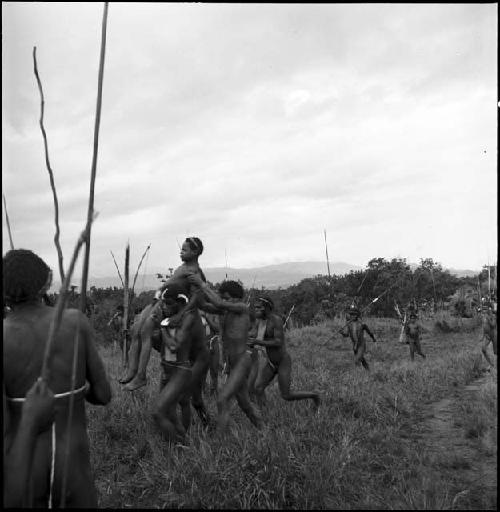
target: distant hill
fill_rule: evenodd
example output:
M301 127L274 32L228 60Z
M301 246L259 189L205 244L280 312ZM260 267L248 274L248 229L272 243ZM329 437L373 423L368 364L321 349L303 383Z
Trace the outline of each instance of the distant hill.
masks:
M219 267L203 269L208 281L215 283L220 282L227 278L234 280L241 280L246 288L250 287L274 289L281 287L286 287L296 284L305 278L327 273L326 262L290 262L254 268L229 268ZM153 289L159 286L160 281L155 274L146 274L145 276L139 275L136 284L136 292ZM121 283L117 275L97 278L89 277L89 287L94 286L98 288L121 287ZM342 262L335 262L329 266L332 274L342 275L348 273L352 270L360 270L362 267Z
M284 288L299 283L302 279L327 274L326 262L308 261L304 262L290 262L253 268L227 268L222 267L204 268L207 279L214 284L225 280L227 275L227 279L240 280L246 288L254 287L259 288L276 289L280 287ZM154 274L139 275L136 284L136 292L155 289L161 284L155 273ZM89 277L89 287L94 286L98 288L121 287L121 283L118 276L108 276L104 277ZM332 274L341 275L365 268L343 262L335 262L330 265ZM454 269L449 268L449 272L459 277L468 277L477 275L479 271ZM52 291L57 291L60 284L52 287ZM410 266L413 270L418 266L410 262ZM75 284L80 281L75 280Z

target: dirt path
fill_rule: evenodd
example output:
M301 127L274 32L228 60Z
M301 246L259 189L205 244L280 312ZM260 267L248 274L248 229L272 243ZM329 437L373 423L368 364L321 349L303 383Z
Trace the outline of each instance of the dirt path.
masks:
M454 483L454 487L458 490L453 500L453 508L470 508L471 505L496 503L497 489L497 456L488 456L481 452L477 440L466 439L463 427L455 425L455 420L457 416L457 401L459 397L463 400L465 394L470 401L475 400L478 392L490 377L485 374L451 396L429 405L424 426L424 434L425 444L434 468L439 468Z

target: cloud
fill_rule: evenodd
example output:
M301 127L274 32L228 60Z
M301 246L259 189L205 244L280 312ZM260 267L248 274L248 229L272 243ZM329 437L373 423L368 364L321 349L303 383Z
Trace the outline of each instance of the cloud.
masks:
M331 233L334 258L362 265L372 257L404 254L442 258L445 265L477 267L483 261L474 247L485 239L496 241L496 5L419 5L129 4L111 3L110 7L95 207L100 213L93 230L91 271L105 276L115 273L108 249L118 250L129 239L138 253L151 241L151 266L178 263L177 239L197 233L205 242L204 266L224 265L224 248L230 252L231 264L243 266L289 260L322 258L322 228ZM36 44L46 100L45 113L51 161L60 200L62 240L67 255L85 222L92 151L102 7L93 4L2 3L4 33L2 140L3 186L16 236L53 260L53 209L39 126L39 99L32 69L31 47ZM471 231L465 239L455 234L463 227Z

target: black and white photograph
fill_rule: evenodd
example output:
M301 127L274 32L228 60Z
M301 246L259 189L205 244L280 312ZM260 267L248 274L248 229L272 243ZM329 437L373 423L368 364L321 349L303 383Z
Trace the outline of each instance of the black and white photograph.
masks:
M498 49L498 3L222 3L168 2L3 2L2 7L3 502L5 508L99 508L385 510L497 510L497 443Z

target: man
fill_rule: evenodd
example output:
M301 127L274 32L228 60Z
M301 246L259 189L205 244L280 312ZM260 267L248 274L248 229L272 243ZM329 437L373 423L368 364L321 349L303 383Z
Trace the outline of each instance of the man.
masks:
M46 431L37 436L32 467L32 492L27 501L37 507L47 507L50 501L60 503L67 436L70 436L69 461L67 472L67 489L65 498L67 506L93 508L97 507L97 497L90 466L89 446L86 427L85 400L96 405L105 405L111 400L111 390L104 367L94 343L93 335L88 319L79 310L65 309L62 313L60 328L54 340L52 357L49 361L50 374L47 384L55 394L56 404L55 420L51 431ZM32 250L10 250L3 258L3 279L4 293L13 310L4 320L3 330L4 348L4 382L9 418L9 427L4 437L5 446L10 446L22 426L22 411L27 393L41 374L44 357L45 345L56 309L43 304L42 296L49 289L51 282L51 270ZM72 420L68 431L68 407L70 394L74 394L74 404ZM72 392L73 350L76 344L77 362L75 377L75 388ZM52 468L53 480L48 479Z
M220 298L197 274L193 274L188 277L189 282L201 289L205 297L216 309L220 315L220 329L222 340L224 356L229 368L229 375L226 383L220 392L217 400L218 416L218 431L223 431L226 427L229 420L230 400L235 396L240 407L255 427L262 428L262 420L259 413L250 402L248 391L248 378L252 362L252 351L248 344L248 333L250 325L249 306L243 301L244 293L242 286L234 281L224 281L219 288Z
M339 332L344 337L350 337L353 344L354 362L356 366L362 365L369 372L369 365L364 356L366 351L366 343L364 337L364 331L372 338L373 342L377 341L366 324L360 321L360 313L356 306L352 306L348 312L348 321L344 327Z
M151 335L153 328L152 323L145 320L150 317L152 313L156 313L159 306L157 302L153 302L150 307L145 309L141 315L140 326L133 326L131 347L129 353L129 370L125 376L119 382L128 384L124 388L132 392L147 384L146 373L152 347L151 342ZM203 280L206 280L202 270L198 262L198 258L202 253L204 248L201 240L196 237L188 237L182 245L180 253L180 257L183 263L173 272L173 274L157 292L155 299L159 298L161 294L169 283L179 281L185 287L187 276L193 272L199 274ZM190 300L184 309L194 309L197 305L197 298L190 292L188 295ZM184 311L179 311L176 317L180 318Z
M494 364L488 353L488 347L490 343L492 344L494 355L497 356L497 327L496 316L490 304L489 303L485 303L482 308L482 323L481 350L490 367L493 368Z
M202 384L208 365L208 352L205 345L204 331L200 316L196 309L185 310L175 323L172 319L184 308L188 301L187 290L179 282L169 284L162 294L162 310L165 317L161 323L161 356L162 376L160 384L160 393L154 418L166 438L173 441L182 441L191 423L190 398L205 426L210 421L203 403L201 393ZM177 405L181 406L182 416L182 423L177 416Z
M264 365L260 367L255 386L257 400L261 408L265 403L265 389L277 375L280 393L282 398L287 401L311 399L316 409L319 407L320 401L319 393L315 391L291 391L291 357L286 349L282 319L277 315L273 313L274 305L270 297L259 297L255 305L256 323L255 327L256 335L250 338L250 343L261 346L265 348L267 357Z
M412 361L414 361L414 356L415 352L425 359L427 357L423 354L420 343L421 335L421 328L417 320L417 314L412 312L406 325L405 329L405 333L407 337L409 345L410 351L410 356Z

